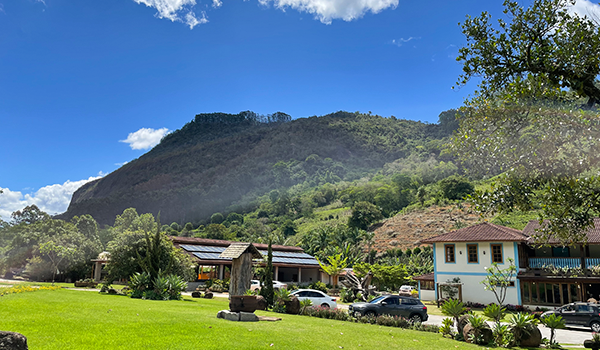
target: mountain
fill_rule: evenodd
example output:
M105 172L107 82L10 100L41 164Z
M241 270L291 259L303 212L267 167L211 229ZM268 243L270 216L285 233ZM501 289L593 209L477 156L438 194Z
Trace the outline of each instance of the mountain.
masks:
M283 112L262 117L250 111L237 114L212 113L200 114L180 129L164 137L158 145L139 158L125 165L106 176L83 186L75 192L67 211L57 217L67 220L76 215L90 214L101 224L113 224L115 217L129 207L134 207L140 212L160 213L162 223L202 222L216 212L242 212L254 209L255 199L274 189L285 189L298 184L316 186L320 184L354 180L381 169L385 164L418 152L439 152L439 141L451 132L446 125L425 123L358 113L339 112L319 117L304 118L293 120Z

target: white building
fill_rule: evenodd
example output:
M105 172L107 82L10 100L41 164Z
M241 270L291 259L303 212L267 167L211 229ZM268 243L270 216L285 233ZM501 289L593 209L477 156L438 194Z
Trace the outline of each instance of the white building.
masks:
M503 269L509 265L509 259L513 259L515 265L519 268L519 245L527 242L528 237L518 230L485 222L480 224L468 227L423 240L421 243L429 243L433 245L434 266L434 289L436 298L443 294L438 288L444 288L443 283L450 282L456 279L460 279L462 300L487 304L497 302L494 293L485 289L481 281L487 276L486 267L490 267L494 261ZM522 305L519 281L516 277L513 285L507 289L505 304L511 304ZM430 295L422 289L421 294Z

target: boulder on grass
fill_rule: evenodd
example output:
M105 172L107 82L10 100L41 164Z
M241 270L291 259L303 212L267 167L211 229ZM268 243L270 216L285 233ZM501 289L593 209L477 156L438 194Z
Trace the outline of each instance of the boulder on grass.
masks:
M257 299L257 310L267 310L267 306L268 306L266 299L262 296L258 295L256 299Z
M202 297L202 293L198 291L195 291L191 293L191 296L194 298L200 298Z
M291 314L299 314L300 312L300 303L297 297L295 296L291 296L289 300L284 302L286 309L286 313Z
M530 348L539 347L541 343L542 339L542 335L540 329L537 327L533 327L531 330L529 335L525 336L522 337L520 343L520 347L526 348Z
M479 331L483 338L482 341L481 345L484 345L490 343L493 338L493 333L491 329L490 329L488 325L487 327L480 330ZM465 342L470 343L471 343L471 335L475 335L476 334L476 330L470 325L472 324L467 324L463 329L463 336L465 340Z
M465 326L468 324L469 324L469 315L463 315L459 317L457 325L457 329L458 333L462 334Z
M0 349L5 350L28 350L27 340L25 336L19 333L13 332L4 331L0 331Z
M213 298L213 293L209 292L207 292L204 294L204 298L211 299Z

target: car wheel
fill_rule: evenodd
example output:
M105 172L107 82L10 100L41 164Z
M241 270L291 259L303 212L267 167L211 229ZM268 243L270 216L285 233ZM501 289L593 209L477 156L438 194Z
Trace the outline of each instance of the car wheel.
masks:
M367 317L375 317L376 315L377 314L373 311L368 311L363 314Z
M411 316L410 316L409 320L413 323L420 323L422 322L422 318L419 314L415 314Z
M326 303L324 303L320 305L322 306L321 307L328 309L330 308L330 305Z
M596 321L590 323L590 327L592 331L593 332L597 333L600 332L600 323Z

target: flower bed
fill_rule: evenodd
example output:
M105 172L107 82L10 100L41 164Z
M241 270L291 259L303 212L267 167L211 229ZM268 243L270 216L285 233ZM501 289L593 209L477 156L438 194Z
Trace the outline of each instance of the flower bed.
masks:
M439 332L439 326L433 325L427 325L419 323L413 323L403 317L383 315L375 317L370 316L354 317L348 314L345 310L325 308L320 306L316 307L309 307L304 310L303 315L328 319L351 322L364 323L390 327L394 327L413 330L437 333Z

